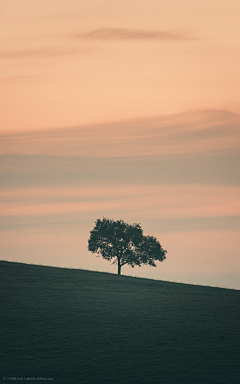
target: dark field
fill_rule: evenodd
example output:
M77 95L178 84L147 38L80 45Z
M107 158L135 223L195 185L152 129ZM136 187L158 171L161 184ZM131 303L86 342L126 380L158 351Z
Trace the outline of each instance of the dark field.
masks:
M107 383L145 383L222 384L240 383L240 291L164 282L102 273L5 262L0 262L1 293L0 298L1 311L0 368L0 380L11 378L11 381L30 378L51 378L50 382L90 384Z

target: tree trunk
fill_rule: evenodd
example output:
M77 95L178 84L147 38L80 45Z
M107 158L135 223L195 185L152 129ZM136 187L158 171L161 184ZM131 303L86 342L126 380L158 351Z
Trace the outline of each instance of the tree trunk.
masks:
M118 260L118 275L121 275L121 270L120 257Z

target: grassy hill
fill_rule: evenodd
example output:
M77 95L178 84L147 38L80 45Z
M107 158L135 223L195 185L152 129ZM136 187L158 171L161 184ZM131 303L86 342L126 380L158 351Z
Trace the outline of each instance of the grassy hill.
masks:
M240 384L240 291L151 280L103 273L6 262L2 261L0 265L1 350L0 361L0 378L32 379L57 383L77 383L96 384L100 383L145 384L149 383L220 384Z

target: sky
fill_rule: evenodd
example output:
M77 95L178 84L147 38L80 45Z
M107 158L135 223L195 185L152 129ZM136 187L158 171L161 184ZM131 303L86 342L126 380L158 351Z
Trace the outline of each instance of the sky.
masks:
M116 273L116 266L87 251L87 241L97 219L102 217L140 224L145 235L155 235L167 252L167 258L155 268L146 266L132 268L124 265L122 274L149 278L240 289L240 51L240 0L204 0L200 2L171 0L56 0L36 2L29 0L16 1L0 0L0 181L0 204L1 210L0 233L1 260L95 270Z

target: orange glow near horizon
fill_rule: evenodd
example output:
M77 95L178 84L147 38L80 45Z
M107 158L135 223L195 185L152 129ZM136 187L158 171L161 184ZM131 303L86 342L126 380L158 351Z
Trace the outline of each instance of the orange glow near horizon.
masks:
M48 215L64 213L76 213L93 212L104 215L104 212L113 212L121 214L121 212L133 212L137 216L157 218L160 214L161 218L204 217L231 216L240 215L240 203L239 199L240 191L240 187L210 187L198 185L178 185L178 188L170 185L156 186L149 186L136 185L134 186L98 187L96 190L91 187L76 188L72 189L34 189L7 191L0 192L0 198L4 201L0 206L1 213L5 216L25 216ZM64 200L59 202L60 199Z

